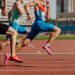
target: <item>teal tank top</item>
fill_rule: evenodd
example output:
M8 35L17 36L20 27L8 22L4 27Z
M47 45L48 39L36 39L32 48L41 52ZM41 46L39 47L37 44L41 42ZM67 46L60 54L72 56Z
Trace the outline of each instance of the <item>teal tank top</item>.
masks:
M19 12L15 7L13 10L12 8L11 16L9 22L12 23L14 22L20 24L20 18L21 16ZM22 6L23 7L24 7L23 3Z

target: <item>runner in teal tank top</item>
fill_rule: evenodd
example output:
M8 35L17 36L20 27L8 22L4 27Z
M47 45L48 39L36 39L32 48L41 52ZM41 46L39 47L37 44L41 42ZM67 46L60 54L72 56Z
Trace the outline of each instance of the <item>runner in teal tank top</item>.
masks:
M10 13L11 15L9 21L10 24L9 25L13 28L19 33L28 33L29 31L27 30L30 30L26 27L20 25L20 19L23 14L24 14L26 13L20 14L20 12L17 7L18 3L19 2L15 2L12 9ZM25 12L23 3L20 2L20 8L22 8L24 12ZM22 1L23 0L21 0L21 1ZM21 11L22 13L22 10Z
M10 26L19 33L23 34L28 33L29 33L30 30L26 27L20 25L20 17L25 14L25 9L23 3L23 1L21 0L16 0L16 2L14 3L12 8L8 15L9 21L9 26ZM9 38L10 40L10 35L7 35L6 40L2 45L1 43L1 49L2 49L9 44L10 44ZM14 57L10 57L9 59L10 61L23 62L23 61L18 58ZM7 58L6 61L8 61Z
M27 28L27 27L20 25L20 20L21 16L25 14L25 10L24 5L22 0L16 0L16 1L13 5L12 9L10 10L8 15L9 21L9 26L10 26L14 29L19 33L22 34L29 33L30 29ZM9 41L10 37L11 36L7 35L6 40L2 45L1 49L8 45L10 42Z

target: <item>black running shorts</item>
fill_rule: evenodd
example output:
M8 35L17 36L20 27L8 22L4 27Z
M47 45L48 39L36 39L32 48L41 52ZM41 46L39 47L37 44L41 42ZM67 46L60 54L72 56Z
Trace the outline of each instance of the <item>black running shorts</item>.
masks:
M0 34L6 34L7 30L8 32L9 26L1 23L0 23Z

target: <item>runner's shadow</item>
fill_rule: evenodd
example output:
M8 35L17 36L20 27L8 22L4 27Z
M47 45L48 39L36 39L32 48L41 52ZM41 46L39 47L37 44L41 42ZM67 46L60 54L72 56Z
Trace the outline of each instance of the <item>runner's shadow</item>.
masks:
M33 66L29 65L31 66L27 65L29 66L21 65L10 65L4 66L6 65L0 65L1 69L3 67L13 66L18 67L35 67L37 66Z
M10 66L22 67L35 67L37 66L27 65L29 66L23 65L7 65Z
M2 67L4 67L4 65L0 65L0 69Z

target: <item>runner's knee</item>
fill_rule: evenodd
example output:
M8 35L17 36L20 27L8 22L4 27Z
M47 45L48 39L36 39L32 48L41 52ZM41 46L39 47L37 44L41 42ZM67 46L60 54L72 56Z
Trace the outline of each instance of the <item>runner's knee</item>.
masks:
M54 30L54 32L59 33L61 32L61 29L57 27L55 27Z
M30 43L30 39L26 39L24 42L25 45L28 45Z

